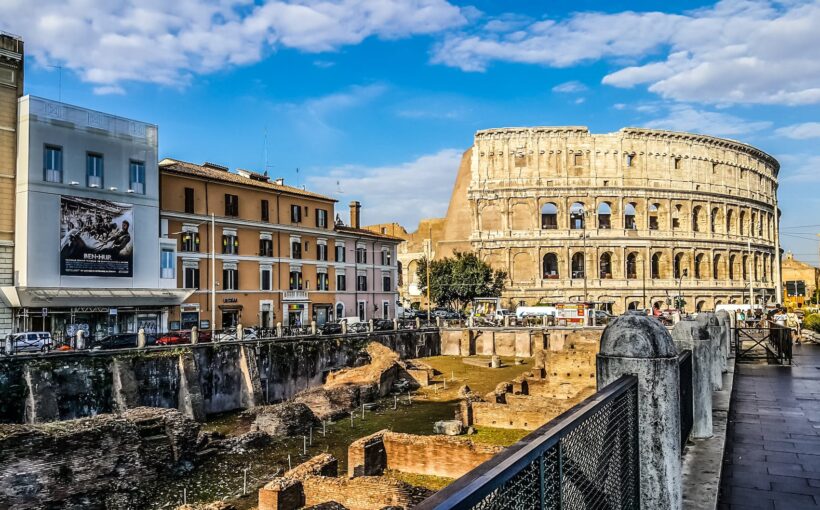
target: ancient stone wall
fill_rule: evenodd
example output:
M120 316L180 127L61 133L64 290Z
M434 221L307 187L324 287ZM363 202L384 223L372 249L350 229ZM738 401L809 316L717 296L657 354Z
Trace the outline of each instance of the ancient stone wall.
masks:
M0 424L0 508L30 509L39 508L106 508L112 510L138 508L142 501L142 489L185 463L193 460L199 426L173 409L136 408L117 415L108 414L68 421L34 425Z
M544 330L529 328L442 328L441 333L441 354L458 356L481 355L487 356L496 355L507 357L530 357L538 350L546 348L546 334Z

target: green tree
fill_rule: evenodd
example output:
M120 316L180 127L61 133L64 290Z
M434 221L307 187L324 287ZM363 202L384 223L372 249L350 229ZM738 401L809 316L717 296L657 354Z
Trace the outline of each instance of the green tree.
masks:
M477 297L497 297L501 295L507 276L506 272L493 270L489 264L480 260L474 252L455 252L453 257L430 262L430 297L437 305L462 310ZM419 288L423 293L427 293L427 258L418 263L417 278L420 283Z

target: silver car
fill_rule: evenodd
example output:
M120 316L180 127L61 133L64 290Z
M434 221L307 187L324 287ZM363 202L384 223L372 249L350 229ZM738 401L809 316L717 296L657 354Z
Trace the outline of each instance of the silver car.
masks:
M47 352L52 349L53 345L51 334L48 332L26 332L22 333L17 333L8 335L4 344L4 350L10 345L12 351L6 354L32 352Z

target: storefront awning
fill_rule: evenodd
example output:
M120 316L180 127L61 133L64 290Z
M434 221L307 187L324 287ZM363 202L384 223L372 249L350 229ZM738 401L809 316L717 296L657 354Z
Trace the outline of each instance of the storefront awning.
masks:
M98 306L114 307L123 306L172 306L181 304L193 293L194 289L142 289L120 288L64 288L12 287L0 287L0 297L9 307L20 308Z

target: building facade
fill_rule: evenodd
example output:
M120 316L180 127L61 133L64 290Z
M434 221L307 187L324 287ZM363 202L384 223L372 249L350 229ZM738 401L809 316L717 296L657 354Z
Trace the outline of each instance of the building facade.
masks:
M15 180L17 156L17 134L18 100L23 94L23 80L24 58L23 41L18 37L0 33L0 286L12 286L13 280L15 202ZM12 330L12 310L9 302L0 298L0 336L4 336Z
M381 316L372 303L396 302L395 274L384 293L375 280L384 273L395 273L395 250L399 240L344 226L333 220L335 199L284 184L283 180L271 180L265 175L240 169L233 173L226 167L210 163L200 165L166 158L160 163L162 186L162 236L177 244L179 273L178 286L195 291L172 317L173 327L188 329L195 325L203 329L226 329L239 325L272 328L281 323L287 327L308 326L313 320L320 324L362 311L365 319Z
M473 148L464 155L437 251L443 254L442 242L475 250L495 268L508 272L509 280L503 297L509 306L550 302L593 301L618 314L628 309L673 306L680 294L688 311L709 310L722 303L776 302L780 292L777 191L778 162L766 153L739 142L702 135L655 130L628 128L609 134L592 134L584 127L486 129L476 133Z
M820 284L820 269L811 265L795 259L791 252L787 252L782 262L783 296L782 303L788 307L798 309L807 306L811 303L812 298L817 299L817 291Z
M188 293L177 289L175 275L175 244L159 240L159 179L157 163L157 126L32 96L24 96L19 101L15 242L15 282L1 289L5 299L14 306L14 329L21 330L51 331L56 338L71 337L80 329L95 337L113 333L135 332L142 328L150 333L166 331L169 308L182 302Z

